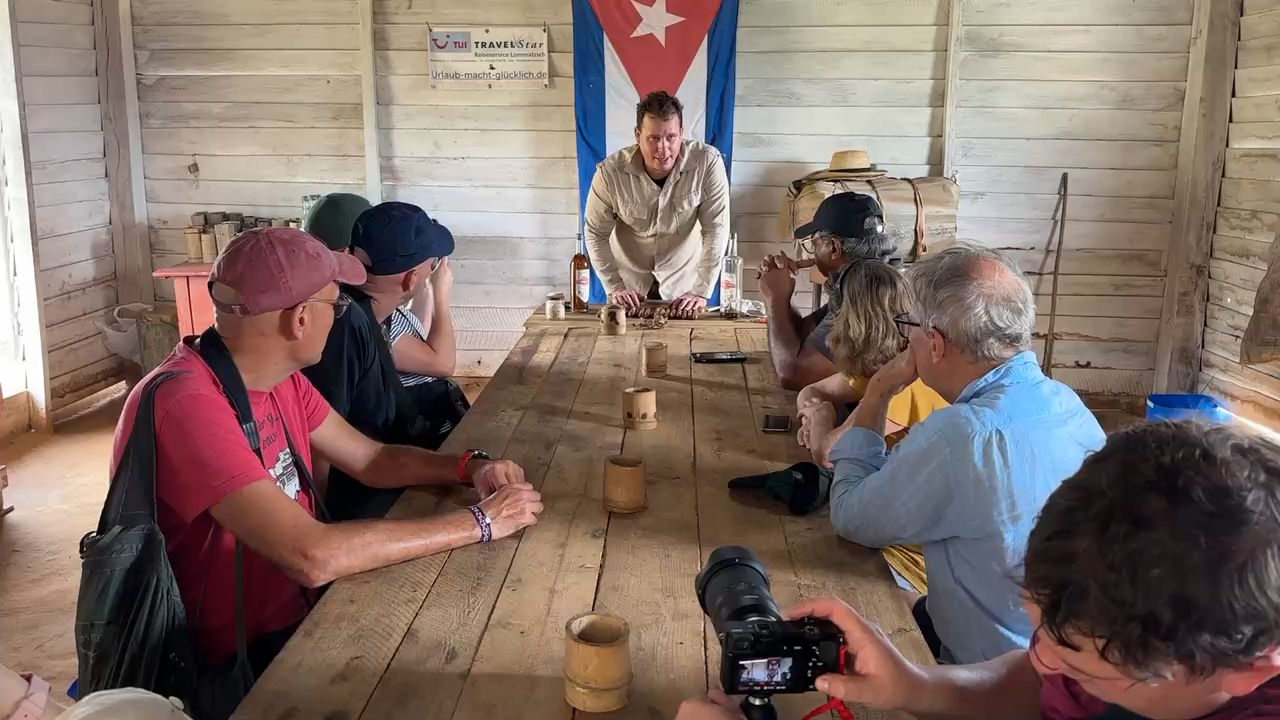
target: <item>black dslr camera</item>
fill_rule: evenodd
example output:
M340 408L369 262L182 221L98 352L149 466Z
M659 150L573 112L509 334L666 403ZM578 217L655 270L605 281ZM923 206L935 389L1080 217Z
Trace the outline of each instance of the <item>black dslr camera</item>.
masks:
M735 546L724 546L714 550L694 583L700 604L716 629L722 647L721 682L726 694L748 694L742 706L748 716L769 717L772 709L767 699L772 694L793 694L815 691L814 681L821 675L840 672L841 658L845 650L845 641L839 629L830 621L811 618L785 622L770 593L768 577L764 567L750 550Z

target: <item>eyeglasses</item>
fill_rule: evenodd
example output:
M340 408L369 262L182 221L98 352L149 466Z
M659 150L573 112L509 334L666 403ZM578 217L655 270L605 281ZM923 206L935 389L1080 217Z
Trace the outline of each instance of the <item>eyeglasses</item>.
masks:
M813 256L816 252L818 241L830 242L833 236L823 233L816 233L799 241L798 246L802 251Z
M308 299L299 304L316 303L333 305L334 319L341 318L346 312L352 301L351 297L345 293L341 293L335 300L329 300L316 298Z
M909 339L909 328L912 327L924 328L922 324L911 320L908 313L903 313L894 317L893 320L901 337L905 339Z

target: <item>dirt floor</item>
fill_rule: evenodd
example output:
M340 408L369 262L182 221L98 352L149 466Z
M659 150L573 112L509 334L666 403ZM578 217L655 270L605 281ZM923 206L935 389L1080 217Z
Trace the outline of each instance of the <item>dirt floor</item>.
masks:
M77 549L80 538L95 527L109 480L108 473L114 427L124 399L122 387L98 397L77 416L58 426L55 435L25 434L0 445L0 463L7 466L10 487L4 491L4 502L16 510L0 521L0 663L15 670L36 672L50 682L58 695L66 690L77 673L72 632L80 569ZM466 394L473 402L489 381L482 378L458 378Z

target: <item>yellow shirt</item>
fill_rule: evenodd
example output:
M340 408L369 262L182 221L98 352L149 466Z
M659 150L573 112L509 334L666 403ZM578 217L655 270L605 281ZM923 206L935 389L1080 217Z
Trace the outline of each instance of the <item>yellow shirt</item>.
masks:
M887 418L897 424L908 428L922 421L936 410L949 406L948 402L921 380L918 379L890 400ZM865 394L869 379L865 377L847 377L848 384L861 395Z

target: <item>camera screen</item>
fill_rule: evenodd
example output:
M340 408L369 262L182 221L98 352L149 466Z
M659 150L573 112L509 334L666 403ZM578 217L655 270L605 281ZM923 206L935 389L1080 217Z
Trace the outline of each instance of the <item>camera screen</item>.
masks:
M738 685L740 690L787 690L790 681L793 659L788 657L767 658L741 661L738 664Z

